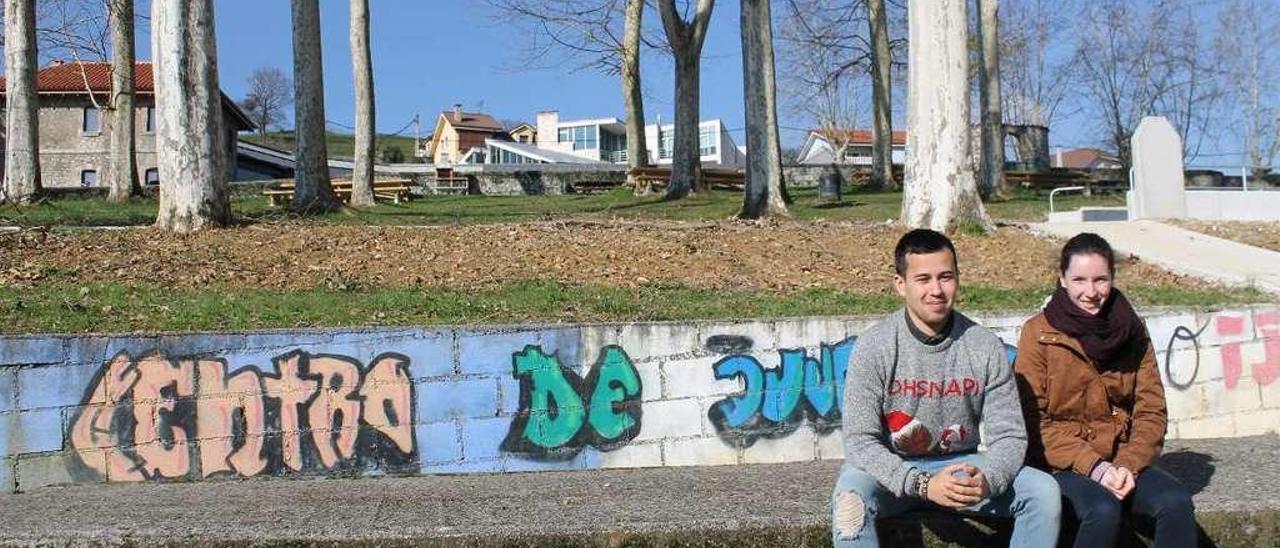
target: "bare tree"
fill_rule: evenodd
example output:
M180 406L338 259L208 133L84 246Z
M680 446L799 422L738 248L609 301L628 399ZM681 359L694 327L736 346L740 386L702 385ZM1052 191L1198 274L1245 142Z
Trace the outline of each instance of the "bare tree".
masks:
M259 134L265 138L269 128L284 121L286 109L293 104L293 84L281 69L274 67L263 67L253 70L247 81L249 89L240 105L252 122L257 126Z
M657 0L667 40L675 60L675 122L672 151L672 173L664 199L671 200L683 198L691 192L702 191L706 189L701 177L701 165L699 139L700 105L700 64L702 48L715 0L698 0L693 14L683 13L677 8L675 0Z
M1076 12L1077 0L1024 0L1016 2L1006 2L998 11L1002 115L1011 124L1051 127L1058 118L1068 94L1073 87L1075 61L1070 36L1073 30L1070 23Z
M107 172L108 200L114 202L126 202L131 195L141 194L136 164L135 101L135 59L134 6L132 0L109 0L108 8L112 39L112 78L110 156Z
M37 197L42 190L40 176L38 104L36 85L37 48L36 39L35 0L5 0L5 92L6 122L4 178L4 200L16 203L28 204Z
M294 192L290 209L300 213L326 212L340 209L340 205L332 190L328 173L321 43L320 36L320 18L318 0L292 0L293 43L296 143Z
M167 231L187 233L207 228L227 225L230 221L230 210L225 182L226 135L222 123L221 93L218 82L213 0L152 0L152 44L157 110L156 144L160 182L160 198L156 226Z
M634 175L635 170L649 166L649 162L645 130L645 121L640 63L643 31L643 16L645 9L645 0L626 0L620 72L621 72L626 128L627 150L630 184L638 194L648 194L649 184L640 184Z
M783 195L783 177L779 130L777 118L777 97L772 26L769 0L741 0L741 34L743 63L747 158L744 204L738 216L749 219L789 214Z
M1038 170L1049 168L1049 130L1063 114L1064 106L1070 106L1065 99L1079 86L1075 79L1075 56L1071 37L1073 20L1078 12L1077 0L1023 0L1016 2L1006 2L999 11L1000 72L1002 117L1007 123L1005 130L1014 139L1019 161Z
M352 176L352 187L351 204L358 206L372 206L375 202L372 187L374 174L375 134L375 115L373 74L369 38L369 0L350 0L350 40L356 99L356 125L354 139L354 168Z
M1217 58L1226 81L1233 83L1228 93L1235 107L1228 115L1235 117L1237 123L1227 125L1233 129L1232 136L1243 142L1245 157L1254 177L1261 177L1269 173L1280 150L1280 54L1280 25L1271 11L1264 9L1268 3L1255 0L1233 0L1220 11L1216 42Z
M893 174L892 151L892 76L891 72L892 56L886 10L884 0L867 0L869 32L871 43L871 64L873 120L872 166L871 185L876 188L896 189L897 185Z
M858 0L843 2L831 2L827 0L787 0L787 11L780 28L781 58L787 77L781 83L790 109L810 120L832 147L835 163L845 163L848 149L853 143L853 132L864 115L864 105L860 98L870 57L865 38L856 32L858 20L865 14Z
M69 60L74 63L105 62L111 59L112 53L113 29L110 23L110 8L113 0L41 0L37 8L37 33L42 57Z
M645 39L643 22L646 0L564 0L553 2L538 0L489 0L505 23L513 17L526 27L526 35L533 39L532 46L526 49L526 65L535 66L572 64L575 70L587 69L620 76L624 107L626 131L626 154L628 165L632 170L648 166L649 158L645 138L645 119L640 64L642 49L647 45L653 48L653 41ZM647 192L647 185L636 185L637 192Z
M1191 5L1175 0L1155 0L1151 5L1140 5L1132 0L1114 0L1106 3L1089 4L1081 13L1076 31L1077 58L1084 108L1103 124L1105 141L1116 152L1125 170L1131 165L1130 139L1142 117L1152 115L1167 116L1183 136L1185 158L1194 159L1212 115L1212 108L1219 95L1209 73L1201 37Z
M976 223L990 231L992 227L979 198L971 165L968 118L970 113L968 31L966 0L908 0L909 42L908 140L902 215L903 222L913 228L929 228L943 232L951 232L961 225Z
M1001 109L1001 95L999 49L999 30L998 20L999 0L976 0L979 13L977 27L981 49L979 75L981 122L981 158L979 176L979 192L983 199L1006 196L1004 170L1004 133Z

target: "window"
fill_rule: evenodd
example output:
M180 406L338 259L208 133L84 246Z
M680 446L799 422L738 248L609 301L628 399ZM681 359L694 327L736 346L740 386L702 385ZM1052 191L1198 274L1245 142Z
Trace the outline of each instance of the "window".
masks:
M144 183L147 185L158 185L159 181L159 177L158 168L151 168L144 171Z
M81 170L80 179L81 186L86 188L97 186L97 172L94 170Z
M674 129L660 129L659 150L659 159L671 159L674 139Z
M703 156L715 155L718 153L716 129L714 125L709 127L700 127L699 133L700 155Z
M83 109L82 126L82 132L85 134L99 134L101 130L101 112L97 109L93 107L86 107Z
M146 107L145 112L144 133L155 133L155 111L154 107Z
M559 142L573 142L573 150L597 149L598 140L598 126L578 126L569 128L561 128L559 131Z

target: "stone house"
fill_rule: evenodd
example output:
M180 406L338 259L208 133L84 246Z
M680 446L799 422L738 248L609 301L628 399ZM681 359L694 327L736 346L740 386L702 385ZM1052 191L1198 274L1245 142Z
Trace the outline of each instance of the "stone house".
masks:
M44 188L61 188L106 186L105 171L108 167L111 128L109 111L105 110L109 103L112 73L110 63L55 62L37 71L36 84L38 92L41 181ZM151 62L139 62L135 69L135 94L136 161L138 176L144 185L158 185L155 130L156 122L154 84ZM241 131L252 130L254 126L243 111L224 93L222 97L224 130L226 134L228 180L233 180L236 172L236 135ZM4 80L0 78L0 108L3 107Z

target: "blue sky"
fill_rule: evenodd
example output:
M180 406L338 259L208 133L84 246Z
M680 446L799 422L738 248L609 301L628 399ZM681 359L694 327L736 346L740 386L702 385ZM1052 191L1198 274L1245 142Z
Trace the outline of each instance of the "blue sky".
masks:
M370 1L378 131L397 132L419 111L427 133L439 112L457 102L472 110L483 102L484 110L501 119L533 120L535 111L558 109L563 119L623 116L619 79L590 70L572 71L572 66L553 69L521 69L521 44L529 41L516 27L495 17L495 10L482 0ZM282 0L236 1L219 1L216 7L220 80L225 91L237 100L245 94L247 76L256 68L273 66L292 72L289 3ZM703 118L723 118L741 144L743 111L737 1L717 2L704 51L701 106ZM327 119L350 126L354 119L352 79L348 38L348 2L339 0L321 1ZM665 121L672 120L673 64L655 53L642 60L647 119L651 122L659 115ZM788 131L789 140L801 141L804 132Z
M521 52L533 38L484 0L370 0L378 132L412 135L413 127L406 127L416 113L421 114L423 134L431 132L439 112L459 102L468 110L482 109L500 119L532 121L537 110L559 109L562 119L623 117L619 78L590 70L575 70L569 65L551 68L523 67L528 57ZM256 68L273 67L292 73L289 1L283 0L217 0L216 5L220 81L225 92L238 101L244 97L247 78ZM701 84L702 118L722 118L739 145L744 139L738 1L720 0L716 5L703 53ZM327 118L333 131L348 131L353 122L353 96L349 46L347 0L321 0ZM646 51L642 60L647 122L672 120L673 62L657 52ZM1099 130L1086 114L1062 116L1051 129L1050 147L1098 146ZM784 146L799 146L810 123L789 109L785 96L779 114ZM1208 142L1194 165L1236 164L1236 153L1222 153L1220 143ZM149 35L144 23L139 27L138 54L143 60L150 57ZM649 10L646 23L659 33L657 14ZM138 15L148 14L150 1L137 2ZM899 111L894 120L900 125L906 117ZM1227 150L1240 150L1239 144L1226 143Z

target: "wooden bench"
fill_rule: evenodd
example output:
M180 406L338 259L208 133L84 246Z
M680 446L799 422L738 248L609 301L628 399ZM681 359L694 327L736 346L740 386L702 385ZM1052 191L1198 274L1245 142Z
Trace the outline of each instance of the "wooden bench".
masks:
M1037 190L1050 189L1066 186L1084 186L1088 187L1093 185L1093 180L1086 172L1058 168L1040 172L1034 171L1005 171L1006 183L1015 184L1025 188Z
M701 175L702 181L711 189L742 191L745 186L745 173L741 170L721 168L707 168L703 167ZM648 167L631 169L628 173L638 184L648 184L652 188L665 188L671 177L671 169L667 167Z
M375 179L372 183L373 196L399 204L409 200L412 195L413 182L407 179ZM285 180L268 187L263 193L268 199L271 205L276 207L287 205L292 199L294 191L294 182L290 180ZM352 192L353 182L348 179L334 179L330 183L331 188L335 195L344 202L349 202Z

